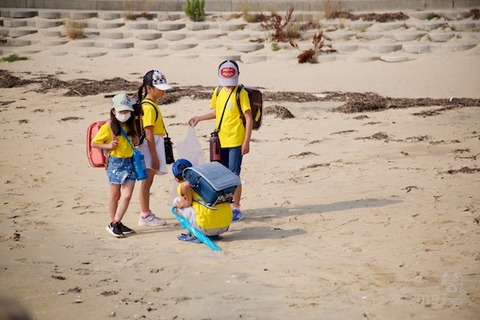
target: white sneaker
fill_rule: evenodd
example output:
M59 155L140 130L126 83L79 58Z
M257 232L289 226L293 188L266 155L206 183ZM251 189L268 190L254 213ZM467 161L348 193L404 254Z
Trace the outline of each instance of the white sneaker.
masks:
M152 213L150 213L147 217L143 218L144 217L140 217L138 224L140 226L162 226L166 225L166 221L158 218Z

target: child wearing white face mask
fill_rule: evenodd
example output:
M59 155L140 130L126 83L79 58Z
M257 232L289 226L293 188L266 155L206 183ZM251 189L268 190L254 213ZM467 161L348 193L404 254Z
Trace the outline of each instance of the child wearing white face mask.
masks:
M121 221L129 205L135 185L136 175L133 166L133 150L126 138L121 134L121 127L127 134L129 139L131 139L133 144L137 145L139 141L137 132L135 130L134 121L134 117L132 116L134 100L125 94L116 94L112 100L112 107L110 113L110 119L101 127L91 143L91 147L107 150L109 154L107 169L107 174L110 186L109 206L108 209L111 222L106 228L109 233L116 237L122 237L135 231L124 225Z

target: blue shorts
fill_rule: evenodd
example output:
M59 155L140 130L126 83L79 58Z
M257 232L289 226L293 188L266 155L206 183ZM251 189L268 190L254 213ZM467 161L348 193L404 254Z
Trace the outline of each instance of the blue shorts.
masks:
M236 175L238 176L240 175L242 162L243 157L241 153L241 146L237 147L229 148L221 148L221 159L220 163L226 167Z
M123 184L127 180L131 180L136 181L136 175L133 167L133 163L132 158L118 158L110 156L108 162L107 173L108 179L110 184Z

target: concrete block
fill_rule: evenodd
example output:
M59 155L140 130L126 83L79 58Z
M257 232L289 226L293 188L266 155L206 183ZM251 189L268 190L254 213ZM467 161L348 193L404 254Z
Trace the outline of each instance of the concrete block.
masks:
M62 20L44 19L40 18L35 21L35 26L38 28L44 29L45 28L51 28L63 25L63 21Z
M197 43L178 42L173 42L169 44L169 49L177 51L186 50L196 47L199 44Z
M105 47L111 49L123 49L132 48L134 47L134 43L129 41L112 41L110 42L105 42Z
M211 25L210 23L202 22L188 22L190 23L186 23L186 29L189 30L194 31L198 31L210 29Z
M406 26L404 21L397 21L395 22L391 22L379 23L378 26L381 30L385 31L389 31L398 29L403 28Z
M340 52L353 52L358 50L358 45L353 43L332 43L332 48ZM311 46L306 49L311 49L312 45L309 45ZM303 50L302 48L301 50Z
M337 30L337 31L330 32L326 32L324 35L325 37L334 41L348 40L352 37L356 35L356 33L352 31Z
M224 23L226 24L219 23L219 29L223 31L231 31L242 30L245 28L246 24L247 23Z
M250 37L250 35L248 32L242 31L235 31L233 32L229 32L227 35L228 38L235 41L238 41L246 39Z
M425 32L420 32L403 31L405 32L398 31L400 32L395 32L391 34L394 40L402 42L405 42L417 40L424 36L427 33Z
M123 17L123 13L122 12L106 11L99 11L97 15L99 19L106 20L115 20Z
M126 21L125 23L125 27L128 29L135 30L148 29L149 25L147 21Z
M177 41L182 40L186 38L186 34L185 33L171 32L167 32L163 33L163 39L171 41Z
M145 50L149 50L158 49L158 43L154 42L152 42L146 41L148 42L135 42L134 44L134 48Z
M97 16L97 12L93 11L75 10L71 11L70 12L69 17L72 19L86 20Z
M448 22L448 24L453 30L458 31L468 31L472 30L476 28L476 24L475 21L452 21Z
M97 29L103 30L106 29L114 29L119 28L125 25L126 24L122 21L103 21L101 20L97 22Z
M204 42L199 44L199 47L207 49L218 49L223 47L223 44L221 43L210 43Z
M80 52L81 51L75 53L80 57L89 58L91 58L100 57L105 55L109 52L107 51L88 51Z
M160 39L162 37L162 33L153 31L151 32L146 32L150 30L146 30L145 32L136 32L134 36L139 39L141 40L148 41Z
M411 58L407 55L382 55L381 57L380 55L380 60L384 61L385 62L396 63L409 61L410 59Z
M64 51L48 51L47 49L46 53L51 56L64 56L68 54L68 52Z
M8 28L12 28L23 27L27 26L27 20L25 19L4 19L3 22L3 26L4 26Z
M11 28L13 29L9 29L8 34L10 37L15 38L20 37L31 34L37 33L39 31L36 29L29 29Z
M43 36L52 37L60 37L61 35L61 31L57 30L51 30L46 29L42 30L39 30L39 34Z
M91 40L74 40L72 42L74 46L83 47L94 47L95 45L95 41Z
M367 44L366 47L369 50L373 52L380 53L386 53L398 51L402 49L402 44L380 44L374 43L372 44Z
M428 36L431 42L445 42L455 37L455 33L451 32L431 32L427 34L429 35Z
M357 34L357 38L362 38L369 41L374 40L376 40L382 38L384 35L384 33L378 32L358 32Z
M38 12L38 16L39 18L48 19L60 19L61 17L61 13L60 11L48 10L39 10Z
M124 37L124 33L120 31L100 31L100 35L102 38L113 39L123 39Z
M160 31L170 31L179 30L185 28L186 24L184 23L166 22L159 22L157 26L157 30Z
M38 15L38 11L36 10L28 10L16 9L12 9L11 8L9 17L12 18L30 18L34 17Z
M264 44L262 43L234 43L233 45L233 49L237 51L246 53L251 52L253 52L264 48Z
M428 44L403 44L403 50L408 53L420 54L430 52L430 44L426 43Z
M45 46L58 46L63 45L69 42L67 40L57 39L47 39L49 40L45 40L41 41L41 44Z

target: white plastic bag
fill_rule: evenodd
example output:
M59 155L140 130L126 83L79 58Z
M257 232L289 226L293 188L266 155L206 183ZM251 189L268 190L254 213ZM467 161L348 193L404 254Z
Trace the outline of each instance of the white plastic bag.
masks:
M197 165L205 162L204 157L204 153L197 139L195 127L188 126L187 134L184 139L180 141L176 141L175 146L178 156L178 158L184 158L190 161L193 165ZM172 205L174 200L177 195L176 189L178 185L177 181L173 181L172 189L171 194L168 200L168 204Z
M179 158L184 158L190 161L194 165L205 163L204 157L204 153L198 140L196 136L196 132L195 127L188 126L187 134L183 141L177 141L176 146L177 151Z

